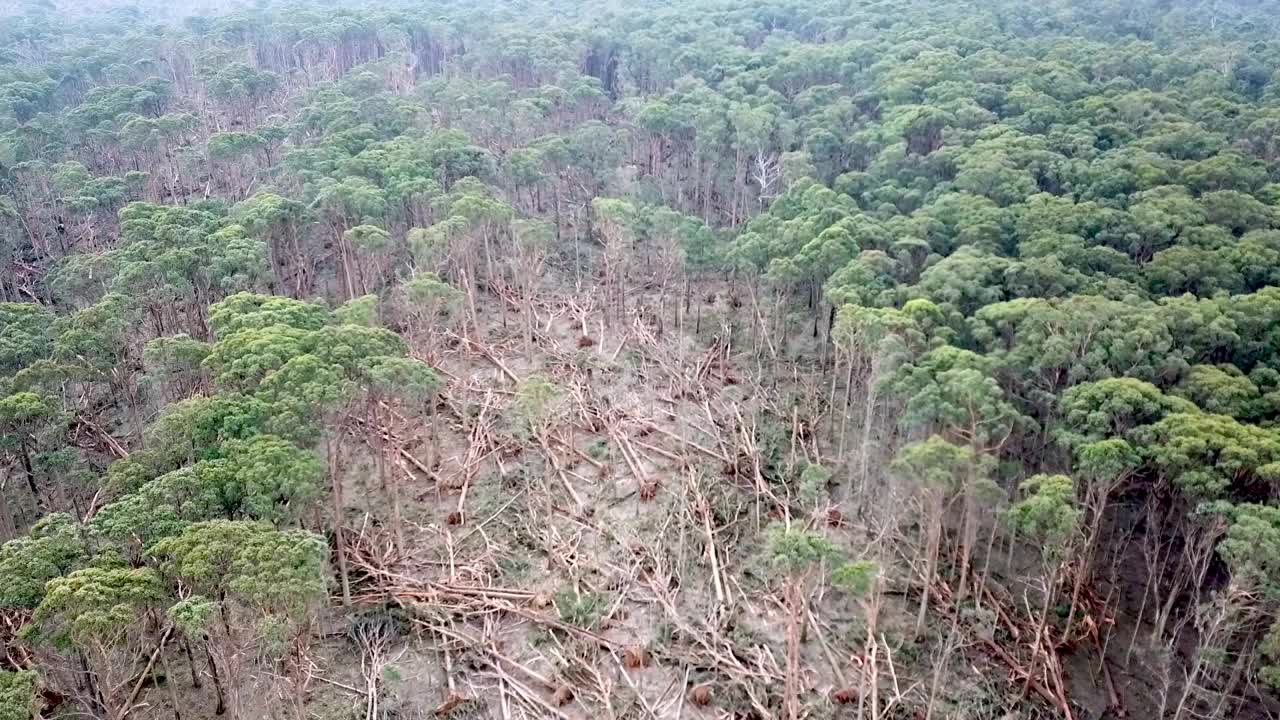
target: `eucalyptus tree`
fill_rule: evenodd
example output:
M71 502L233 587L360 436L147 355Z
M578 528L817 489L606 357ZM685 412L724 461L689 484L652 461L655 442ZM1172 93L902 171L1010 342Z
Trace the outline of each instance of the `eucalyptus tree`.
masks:
M439 376L427 365L412 359L390 356L375 356L364 361L360 370L361 382L368 396L368 420L375 435L373 446L377 448L377 463L382 486L391 492L392 523L398 549L402 552L409 550L405 542L400 473L391 472L392 463L398 468L403 467L400 460L396 455L401 449L397 447L393 449L390 423L383 423L383 407L395 400L410 418L421 418L428 405L430 409L426 414L432 417L432 445L436 443L434 421L435 395L441 387Z
M872 443L876 433L875 423L880 407L884 382L900 365L925 348L925 331L910 313L893 309L868 308L848 303L839 310L832 332L836 352L831 389L831 402L835 400L836 385L843 363L845 387L838 438L838 456L844 458L850 407L859 400L863 408L858 428L860 438L857 453L857 481L859 489L865 489L868 482Z
M399 284L395 290L393 307L395 312L404 318L406 340L412 350L431 360L439 349L440 341L440 331L445 328L462 313L464 293L435 274L436 273L419 273Z
M1056 596L1062 565L1078 540L1079 510L1075 502L1075 491L1072 479L1062 475L1036 475L1024 481L1019 488L1023 497L1009 508L1008 519L1018 532L1032 541L1039 550L1042 567L1042 602L1036 621L1036 629L1032 640L1034 652L1032 670L1028 672L1022 691L1025 696L1034 675L1035 664L1053 648L1053 643L1046 636L1050 613Z
M345 418L355 398L357 386L337 368L312 355L303 354L289 360L263 382L259 395L272 405L272 423L285 433L290 428L306 428L312 437L318 435L322 440L334 514L332 519L335 545L344 604L350 606L351 598L344 530L346 512L340 463L340 446L348 431L340 421Z
M1232 705L1231 692L1242 684L1244 669L1256 667L1257 678L1265 685L1273 685L1275 652L1266 644L1272 642L1265 633L1275 633L1274 613L1280 600L1280 574L1276 552L1280 547L1280 511L1271 506L1242 503L1225 509L1229 524L1216 552L1229 568L1230 578L1226 585L1216 589L1192 610L1197 640L1193 660L1175 710L1175 719L1201 715L1209 717L1227 717ZM1263 637L1261 652L1254 648L1258 637Z
M366 220L376 219L385 212L386 200L383 190L367 179L357 176L348 176L339 180L330 177L320 178L313 191L314 199L310 206L324 218L334 239L332 243L338 275L340 279L343 299L350 299L362 294L363 279L357 266L359 261L356 251L355 242L357 235L348 235L348 231L365 224Z
M17 457L37 509L45 507L45 500L39 486L33 460L40 444L40 436L47 433L49 424L53 422L59 413L56 407L46 398L31 392L19 392L0 399L0 446L6 453Z
M207 382L203 365L211 350L209 344L184 334L176 336L158 337L148 342L143 348L143 362L147 379L160 385L161 398L166 402L180 400L190 396L205 387Z
M243 698L249 674L254 670L250 657L259 634L268 630L282 633L287 647L305 642L311 609L325 597L324 565L326 553L322 538L301 530L279 531L264 523L219 520L191 525L180 534L158 542L151 551L159 562L158 576L169 583L182 599L168 609L167 616L187 637L202 638L221 668L229 698L231 718L249 717ZM294 696L293 700L301 709L301 697Z
M795 669L799 665L800 636L808 614L808 597L811 578L822 576L819 569L824 562L838 557L838 550L828 539L819 534L798 528L773 525L766 529L766 548L769 563L783 575L784 593L791 626L788 630L788 667ZM784 690L783 710L791 720L800 717L798 677L792 672L788 672L787 686Z
M979 459L971 447L954 444L937 435L903 447L893 461L893 470L904 478L918 483L925 515L921 524L922 536L920 546L923 582L920 603L916 618L915 632L918 636L924 631L932 585L937 572L943 538L945 509L950 499L963 490Z
M253 236L266 243L269 260L278 287L296 298L308 297L313 291L317 272L309 237L303 230L306 209L300 202L271 192L258 192L231 207L231 218Z
M54 314L45 306L34 303L0 303L0 371L7 375L14 373L35 361L47 357L51 349L50 325Z
M1167 582L1162 590L1157 579L1152 584L1157 602L1152 637L1161 640L1179 599L1189 588L1192 593L1201 587L1213 560L1215 547L1228 527L1221 503L1255 482L1271 482L1280 476L1280 436L1270 430L1239 422L1227 416L1198 412L1181 412L1168 415L1153 424L1135 429L1131 435L1142 451L1144 458L1155 471L1155 479L1159 484L1152 493L1171 496L1173 510L1166 517L1153 513L1146 520L1158 529L1168 521L1182 537L1181 552L1167 554L1159 565Z
M8 580L0 594L0 606L9 610L34 610L45 598L48 581L65 576L82 567L89 558L90 549L85 541L85 536L77 520L64 513L50 513L32 525L23 536L6 541L0 548L0 566Z
M549 224L538 221L517 221L512 224L513 252L511 256L511 273L520 289L526 349L531 361L534 353L534 327L536 320L534 304L542 278L546 259L553 245L554 231Z
M90 671L84 675L91 706L97 703L111 720L123 720L129 715L135 700L134 687L136 674L150 652L153 639L149 624L138 619L156 611L165 601L164 588L157 573L152 568L103 567L90 566L48 581L44 597L33 613L35 638L56 647L72 647L82 652Z

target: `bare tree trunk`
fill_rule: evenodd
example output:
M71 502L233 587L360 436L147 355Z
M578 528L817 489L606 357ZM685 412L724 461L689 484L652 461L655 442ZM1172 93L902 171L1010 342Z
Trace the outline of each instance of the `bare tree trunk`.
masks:
M1073 626L1081 591L1086 582L1091 582L1097 549L1097 541L1100 533L1101 515L1106 511L1108 493L1102 495L1100 502L1092 503L1093 511L1090 523L1089 534L1083 551L1080 556L1079 564L1074 581L1068 616L1063 636L1068 637Z
M860 489L859 498L865 492L869 481L869 457L877 396L876 387L878 381L875 362L873 361L872 370L865 384L865 391L859 455L859 476Z
M529 360L532 364L534 357L533 326L533 307L532 288L527 286L525 292L524 313L525 317L524 330L526 350Z
M181 720L180 703L175 684L175 677L171 669L169 661L165 654L161 652L160 657L161 663L165 676L165 684L168 690L175 720Z
M803 622L804 612L804 597L798 578L788 578L787 583L788 606L792 615L788 618L787 645L787 670L785 678L784 703L784 711L788 720L798 720L800 711L798 696L799 691L800 639L800 626Z
M25 442L20 444L20 450L19 455L26 480L38 514L44 509L44 502L41 496L37 482L30 455L30 451Z
M196 670L193 654L188 640L184 638L183 643L184 651L187 657L193 688L198 689L202 688L202 683Z
M371 430L375 435L377 454L377 465L381 485L384 491L390 490L391 498L393 531L397 552L405 553L401 489L399 480L389 472L389 460L391 452L391 443L389 432L382 427L378 411L379 399L374 396L371 403Z
M337 461L340 442L326 434L325 441L332 492L332 497L334 512L334 525L335 547L341 582L344 606L349 607L351 603L351 596L344 537L343 532L344 503L342 497L342 485Z
M959 580L956 595L957 602L965 599L968 589L969 567L973 549L973 545L976 540L975 517L976 510L973 497L968 487L963 490L963 518L961 534L961 543L958 567Z
M847 442L854 373L852 356L850 356L846 375L845 390L841 407L841 417L837 455L837 464L844 463ZM849 492L851 498L857 497L859 488L861 484L860 479L856 476L851 476ZM835 378L833 373L833 394L834 392ZM834 418L834 406L831 412Z
M0 544L14 538L16 534L16 528L7 497L4 491L0 489Z
M928 512L926 533L925 566L920 606L918 610L915 634L919 637L923 632L932 582L936 572L937 557L940 549L942 502L941 492L932 489L928 491Z
M427 463L427 467L434 470L440 453L439 440L438 415L436 402L436 398L433 396L428 399L428 404L430 419L430 432L429 455Z
M356 297L353 281L353 274L347 244L345 239L340 232L337 240L337 244L341 261L346 299L350 300Z
M218 668L207 640L204 642L208 664L215 689L216 699L215 715L221 716L225 713L226 707L225 695Z
M940 657L935 665L925 715L925 720L932 720L938 694L946 667L957 644L960 609L958 603L954 609L950 628Z
M986 586L989 575L989 571L991 563L991 559L994 552L995 539L997 534L997 522L993 519L991 526L980 580L978 584L978 590L975 596L975 604L981 608L982 596L982 589Z
M1035 634L1033 638L1033 651L1032 660L1027 672L1027 676L1020 694L1020 698L1025 698L1029 691L1038 662L1042 654L1046 655L1053 650L1044 643L1044 636L1048 622L1048 616L1058 580L1058 566L1056 562L1045 586L1044 596Z

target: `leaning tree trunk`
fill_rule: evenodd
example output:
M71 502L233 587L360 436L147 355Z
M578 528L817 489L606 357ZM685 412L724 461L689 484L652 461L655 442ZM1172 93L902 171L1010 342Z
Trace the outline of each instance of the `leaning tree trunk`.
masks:
M349 607L351 603L351 594L343 528L344 504L342 496L342 485L337 466L337 460L340 443L326 434L325 442L328 469L331 483L334 514L334 526L335 548L339 570L344 606Z
M929 494L929 517L927 518L924 580L915 633L919 637L923 631L930 595L931 586L936 572L937 559L940 549L941 532L942 498L941 493L935 489L930 489Z

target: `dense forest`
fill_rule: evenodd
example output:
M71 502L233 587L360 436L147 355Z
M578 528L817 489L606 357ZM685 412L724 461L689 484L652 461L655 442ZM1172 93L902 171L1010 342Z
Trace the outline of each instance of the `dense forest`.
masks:
M0 719L393 720L485 718L983 720L1024 718L1200 720L1280 719L1280 13L1263 0L666 0L581 3L570 0L207 0L10 0L0 17Z

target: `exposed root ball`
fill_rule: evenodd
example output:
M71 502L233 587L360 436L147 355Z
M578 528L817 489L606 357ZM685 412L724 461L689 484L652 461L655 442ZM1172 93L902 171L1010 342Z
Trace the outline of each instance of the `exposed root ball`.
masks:
M832 692L831 696L831 700L838 705L846 705L854 703L858 700L859 695L857 690L853 688L842 688Z
M843 514L839 509L833 508L827 512L827 525L834 528L842 527L845 523Z
M456 708L467 703L471 699L452 692L444 703L437 708L434 713L438 717L443 717L452 713Z
M649 663L649 656L645 648L638 646L630 646L624 651L623 660L625 666L629 669L637 669L647 667Z

